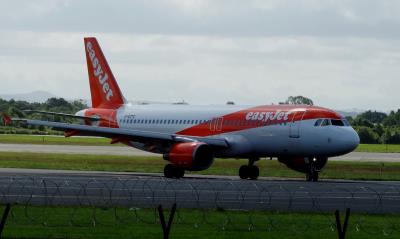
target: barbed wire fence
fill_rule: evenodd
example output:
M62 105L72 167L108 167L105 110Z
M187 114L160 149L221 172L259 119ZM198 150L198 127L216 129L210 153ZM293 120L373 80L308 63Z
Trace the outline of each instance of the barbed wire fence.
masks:
M47 228L68 227L72 228L91 227L113 227L117 225L160 225L160 217L157 207L170 208L176 203L177 207L172 226L181 225L193 228L212 228L217 231L273 231L278 232L290 231L297 233L312 231L325 231L332 232L337 230L337 223L333 213L337 210L344 212L348 207L352 210L351 224L347 230L387 238L400 236L400 184L394 184L379 182L373 184L339 183L331 183L327 182L306 184L302 182L256 181L221 180L215 179L194 179L176 180L157 177L122 177L111 180L105 177L70 177L66 179L55 177L0 177L0 204L5 205L10 204L11 208L5 228L9 225L14 226L29 224Z

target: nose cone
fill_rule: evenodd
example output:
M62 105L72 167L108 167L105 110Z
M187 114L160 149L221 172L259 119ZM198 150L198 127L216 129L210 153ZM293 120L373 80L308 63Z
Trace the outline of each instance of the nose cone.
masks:
M340 152L340 154L346 154L353 151L359 145L360 139L357 133L353 128L349 127L346 128L343 128L343 133L342 131L339 137L340 137L338 148Z
M348 137L348 142L349 152L350 152L357 148L360 142L360 140L359 136L356 131L352 128L351 128L352 130L347 134L349 134Z

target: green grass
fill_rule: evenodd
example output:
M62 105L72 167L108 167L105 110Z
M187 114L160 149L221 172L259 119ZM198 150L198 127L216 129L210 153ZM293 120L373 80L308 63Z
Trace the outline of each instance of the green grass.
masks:
M0 143L30 144L42 144L65 145L79 145L106 146L110 146L110 139L105 138L91 137L68 137L48 135L30 135L8 134L0 134ZM400 153L400 145L368 144L360 144L355 151L360 152L375 152ZM112 144L121 146L124 144Z
M360 152L372 152L391 153L400 153L400 145L388 144L360 144L355 151Z
M111 140L106 138L90 137L66 137L62 136L44 135L29 135L7 134L0 134L0 143L26 144L39 144L62 145L78 145L107 146L111 145L110 142ZM117 144L121 146L123 144ZM117 145L116 143L112 145Z
M9 168L57 169L78 170L113 171L120 172L156 172L161 173L166 162L160 157L134 156L89 155L69 154L37 153L1 152L0 157L0 167ZM378 180L400 180L400 163L394 162L387 163L373 162L353 162L329 161L321 174L321 179L355 179ZM275 160L262 160L256 163L260 168L260 176L304 178L304 174L293 171ZM212 167L205 171L195 172L196 174L231 175L237 175L240 166L247 163L247 160L224 159L216 159Z
M158 215L154 209L69 207L13 206L4 230L4 238L105 238L109 239L134 238L162 238L162 230L158 220ZM333 214L317 213L294 213L227 211L178 209L172 225L170 238L178 239L183 238L238 238L242 239L249 238L253 239L262 238L305 238L309 239L316 238L337 238ZM373 215L351 214L346 238L400 238L399 226L400 215Z

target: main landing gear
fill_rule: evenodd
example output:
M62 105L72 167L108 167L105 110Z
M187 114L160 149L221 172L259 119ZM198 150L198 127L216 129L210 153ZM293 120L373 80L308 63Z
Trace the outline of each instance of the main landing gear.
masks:
M166 164L164 168L164 176L167 178L181 178L183 177L185 172L183 168L177 167L171 164Z
M248 179L255 180L258 178L259 174L259 170L258 166L254 165L254 162L259 160L259 158L250 158L249 161L248 165L242 165L239 170L239 175L241 179Z
M313 158L313 162L310 163L310 167L309 171L306 175L306 180L312 182L317 182L319 178L319 171L321 170L317 170L317 168L315 166L315 161Z

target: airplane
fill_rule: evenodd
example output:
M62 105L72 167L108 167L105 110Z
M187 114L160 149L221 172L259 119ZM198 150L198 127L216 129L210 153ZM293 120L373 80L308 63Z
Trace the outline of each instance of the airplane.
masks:
M306 181L318 181L320 172L327 163L328 158L346 154L354 150L359 145L359 136L344 117L335 111L321 107L306 105L290 105L286 104L250 106L228 105L198 106L182 104L152 104L142 105L129 103L124 97L111 70L96 38L88 37L84 39L92 106L73 114L68 114L40 111L32 111L36 113L69 117L80 119L82 123L72 123L4 117L4 122L19 121L29 125L40 125L63 131L66 137L78 135L107 137L111 139L111 144L119 142L138 149L154 153L162 154L167 163L164 168L164 176L168 178L182 178L186 171L197 171L209 169L215 159L232 158L247 158L249 163L240 167L238 173L241 179L256 180L259 176L259 168L254 164L261 158L277 158L279 162L286 164L289 168L306 174Z

